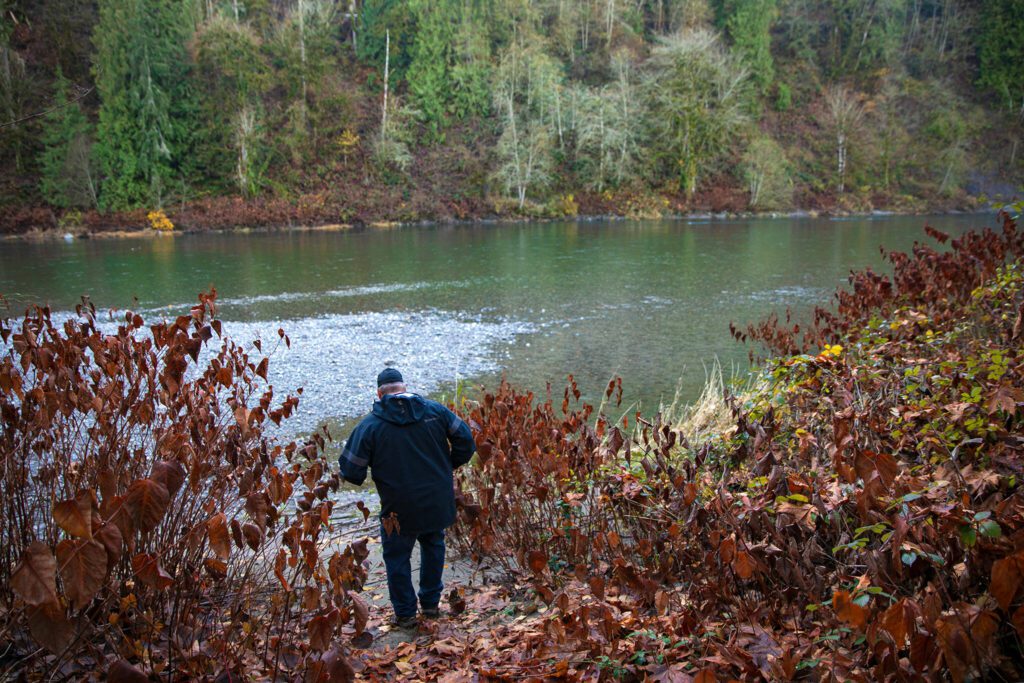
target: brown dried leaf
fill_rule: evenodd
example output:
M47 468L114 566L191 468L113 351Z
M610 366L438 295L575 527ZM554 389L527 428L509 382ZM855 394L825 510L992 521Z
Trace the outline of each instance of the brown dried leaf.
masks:
M101 588L107 573L108 559L106 550L98 541L82 539L66 539L57 544L56 552L59 570L65 593L70 600L75 609L80 609L87 605Z
M670 605L670 596L668 592L662 590L658 590L655 595L655 600L654 600L656 612L660 615L664 615L668 613Z
M1024 580L1024 550L1009 557L1004 558L995 562L992 567L991 581L989 591L1004 611L1009 611L1011 605Z
M92 519L95 502L95 495L90 491L81 491L75 498L63 501L55 505L52 513L54 519L61 528L71 536L92 539Z
M124 660L119 660L109 667L107 675L107 683L149 683L150 679L139 669Z
M1012 617L1012 623L1017 632L1019 638L1024 640L1024 605L1015 611Z
M778 514L784 514L791 515L796 523L802 526L812 533L815 529L815 523L813 514L815 510L814 506L809 504L798 504L787 501L778 503L777 510Z
M116 475L109 469L104 469L99 474L98 478L100 494L104 500L116 495L117 481Z
M164 517L169 503L170 497L168 490L164 485L148 478L144 478L136 481L130 486L125 498L125 508L129 511L140 531L146 533L156 528Z
M217 557L225 561L230 558L231 544L227 519L224 513L218 513L209 518L206 523L207 532L211 548Z
M755 569L755 563L749 554L745 551L739 549L732 564L733 569L738 577L742 579L748 579L752 577Z
M841 590L834 591L832 605L835 613L840 620L850 624L859 629L866 625L867 613L865 609L853 602L852 598L849 592Z
M1011 387L1005 386L1000 386L989 395L989 399L986 405L986 411L989 415L993 415L1001 410L1011 417L1015 415L1017 403L1023 399L1021 391Z
M242 526L242 530L245 542L253 550L258 550L263 540L263 535L260 529L255 524L247 523Z
M309 612L314 611L320 608L320 600L321 594L320 590L311 586L307 586L303 591L302 602L301 602L303 610Z
M365 630L369 617L369 609L367 604L362 597L354 593L350 593L349 596L352 600L353 604L355 635L359 635Z
M245 509L254 523L259 527L261 531L265 529L270 502L266 492L260 491L247 495L245 503Z
M101 508L101 512L108 523L116 525L120 531L124 542L129 544L135 529L135 525L126 503L126 496L115 496L105 499Z
M320 671L321 677L316 679L325 683L350 683L356 679L356 674L348 659L344 650L339 646L323 654L320 661L322 667Z
M203 562L204 567L213 578L219 580L226 577L228 568L226 562L217 558L205 558Z
M291 587L284 574L287 556L286 552L282 547L279 551L275 561L274 572L286 593L291 591Z
M269 362L268 358L264 357L259 363L255 372L256 375L259 376L266 381L267 379L267 375Z
M235 419L237 424L240 429L243 436L247 436L250 432L249 423L250 411L243 405L239 405L234 412Z
M10 582L10 586L14 593L30 606L57 603L56 584L57 561L50 549L41 542L37 541L32 543L26 548L18 565L12 574Z
M683 501L684 505L691 505L697 498L698 491L697 486L694 482L687 482L683 488Z
M151 479L163 485L167 490L172 499L183 485L187 474L181 464L176 461L169 461L165 460L154 463L151 475Z
M908 610L907 600L905 598L890 606L881 616L880 623L880 627L888 633L892 638L898 649L903 647L913 622L907 618L911 616Z
M528 567L536 574L542 573L548 565L548 556L543 550L531 550L528 555Z
M991 666L993 659L994 636L998 628L998 620L992 612L982 611L975 606L959 603L953 607L955 614L941 616L936 622L935 627L936 634L952 679L956 683L961 683L966 680L984 677L986 667Z
M717 683L718 678L713 669L706 668L697 673L693 680L693 683Z
M855 469L858 475L863 481L868 482L872 477L873 473L877 473L883 486L888 489L892 484L899 472L899 467L896 461L891 455L866 451L859 451L855 457Z
M687 673L685 664L677 663L670 665L657 665L648 679L651 683L693 683L693 676Z
M74 639L75 631L73 626L66 616L65 611L58 602L54 601L27 608L27 619L31 635L38 643L52 653L59 656L70 646Z
M718 548L719 558L724 565L728 565L734 560L736 551L736 540L732 537L723 539Z
M605 600L605 579L602 577L595 576L588 579L588 583L594 596L601 600Z
M326 614L313 617L306 628L309 636L309 644L311 649L322 651L327 650L333 639L335 629L340 615L337 609L333 609Z
M132 559L132 568L137 578L142 582L158 590L164 590L170 587L174 583L173 579L160 565L156 557L145 553L136 554Z
M94 539L100 542L106 551L107 555L107 573L113 570L120 558L123 550L123 537L121 531L115 524L109 522L102 525L94 534Z

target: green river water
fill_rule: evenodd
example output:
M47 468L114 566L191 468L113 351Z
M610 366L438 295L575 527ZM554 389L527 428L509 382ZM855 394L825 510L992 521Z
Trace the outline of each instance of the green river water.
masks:
M747 349L730 338L728 325L756 320L788 306L803 312L827 301L853 267L883 267L879 246L901 250L924 238L924 224L956 234L970 227L995 225L993 215L966 216L688 221L681 220L516 224L475 224L335 232L298 231L166 236L142 239L0 244L0 293L8 300L8 315L18 315L30 301L48 303L56 311L68 313L85 293L101 308L134 308L150 319L184 313L199 290L216 285L226 331L239 340L276 340L279 326L289 332L293 348L273 353L270 379L279 391L302 386L306 390L293 429L304 432L322 420L345 421L366 411L373 397L375 373L386 363L396 363L413 389L434 396L451 396L455 381L492 387L504 372L511 381L542 392L549 382L560 397L567 373L574 373L586 398L597 401L612 375L623 377L626 402L651 413L680 387L683 399L695 399L704 383L706 367L718 360L728 374L746 371Z

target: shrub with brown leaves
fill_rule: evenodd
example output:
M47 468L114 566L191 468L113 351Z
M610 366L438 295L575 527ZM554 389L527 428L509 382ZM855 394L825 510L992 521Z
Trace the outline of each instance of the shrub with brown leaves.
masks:
M734 428L701 444L691 444L658 419L613 427L589 406L569 407L578 394L571 384L559 409L503 384L468 413L477 430L479 456L461 479L459 541L467 551L532 579L535 592L555 609L529 640L533 665L564 659L577 679L682 680L1020 680L1024 629L1024 358L1020 343L1024 303L1024 241L1008 218L1000 235L990 230L963 236L946 253L919 246L909 255L891 255L892 278L856 272L833 312L818 312L818 322L799 343L796 329L781 329L772 321L752 329L753 337L782 355L765 363L766 388L744 397L731 396Z
M182 679L254 672L273 678L306 674L316 681L351 677L339 637L341 627L366 609L354 594L364 578L365 544L326 557L319 551L330 529L331 502L327 495L340 484L323 457L326 434L316 433L302 443L279 443L265 431L269 422L281 424L298 406L297 395L279 400L266 381L268 364L257 341L249 350L228 338L215 316L215 292L209 292L186 315L147 326L141 316L129 312L115 320L116 330L105 332L92 305L78 306L76 315L58 325L47 308L32 308L21 321L0 321L0 513L5 521L0 527L0 678L45 671L72 678L93 670L108 671L112 680L140 680L140 672Z

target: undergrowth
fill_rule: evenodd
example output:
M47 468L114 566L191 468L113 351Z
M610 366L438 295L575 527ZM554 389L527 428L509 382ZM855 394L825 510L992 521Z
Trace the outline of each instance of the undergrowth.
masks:
M774 318L736 334L767 349L761 375L742 395L712 391L695 407L648 419L636 413L610 419L604 409L621 408L622 381L609 382L601 408L585 405L572 378L560 401L540 400L505 383L461 410L475 431L479 455L458 476L459 517L452 544L527 585L547 608L503 624L468 620L430 628L447 635L381 651L366 651L368 607L358 593L366 578L366 542L327 555L326 544L337 480L324 458L325 433L301 443L277 444L264 427L287 418L299 398L278 399L266 382L267 358L222 337L211 292L188 315L146 327L139 315L125 314L114 333L103 333L91 306L60 326L43 307L0 327L0 457L0 535L0 676L74 678L96 670L115 680L251 677L272 680L423 680L888 680L1021 680L1024 630L1024 412L1024 239L1008 216L1001 231L974 231L940 249L918 244L911 254L891 254L892 276L863 271L807 329ZM453 591L453 607L485 600Z
M615 424L576 401L580 395L571 383L560 406L504 384L468 412L478 431L479 457L461 478L459 541L465 552L531 578L536 593L555 609L526 637L533 664L550 674L635 680L1002 680L1020 680L1024 629L1024 496L1022 492L1024 373L1021 340L1024 311L1024 240L1008 216L1001 231L976 231L952 242L946 251L918 244L911 254L890 254L893 275L857 272L833 309L819 310L809 330L775 319L750 327L745 338L762 343L773 357L763 364L762 385L741 397L730 396L731 427L697 442L663 419L634 416ZM948 237L927 229L941 243ZM608 397L622 390L613 382Z
M202 679L239 680L238 676L334 678L352 675L342 644L335 636L347 622L358 635L366 621L367 605L355 594L365 577L366 541L329 556L319 550L330 529L331 493L340 485L323 454L327 434L315 433L303 442L278 443L265 429L288 418L299 404L297 394L279 398L266 382L268 363L259 341L247 349L225 336L215 314L215 292L208 293L186 315L147 326L141 316L129 312L115 319L116 330L108 333L92 305L79 306L74 317L58 324L47 308L35 307L19 321L0 320L0 636L0 679L79 679L93 672L106 672L111 681ZM281 330L279 343L291 343Z

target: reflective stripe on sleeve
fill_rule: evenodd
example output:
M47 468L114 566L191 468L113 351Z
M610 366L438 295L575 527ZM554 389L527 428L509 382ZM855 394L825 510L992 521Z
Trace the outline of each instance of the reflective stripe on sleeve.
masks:
M342 457L349 462L358 467L366 467L368 464L368 460L359 456L346 447L343 451Z
M459 430L463 424L463 422L458 416L453 414L453 419L448 429L448 434L453 437Z

